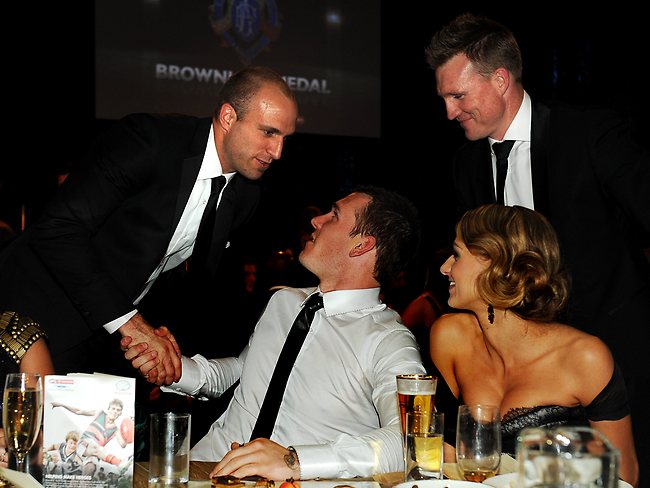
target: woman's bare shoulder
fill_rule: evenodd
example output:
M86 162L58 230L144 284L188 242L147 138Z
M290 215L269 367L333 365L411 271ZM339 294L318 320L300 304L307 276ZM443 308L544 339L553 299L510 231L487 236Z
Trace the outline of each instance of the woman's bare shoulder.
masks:
M555 351L559 370L572 379L571 391L580 399L582 404L587 404L601 391L611 378L614 367L614 360L611 352L607 345L599 338L569 326L559 329L556 335L558 343Z
M462 339L464 343L471 337L480 332L477 319L473 314L464 312L459 312L455 313L448 313L443 315L432 324L430 332L430 344L439 343L452 344L457 343Z
M612 357L611 352L608 347L600 338L565 324L555 324L555 341L557 349L564 349L563 356L584 368L590 365L601 363L610 364Z
M474 328L478 326L477 318L473 314L465 312L455 312L453 313L446 313L441 316L433 323L432 328L436 328L439 330L447 331L452 330L459 330L469 328Z

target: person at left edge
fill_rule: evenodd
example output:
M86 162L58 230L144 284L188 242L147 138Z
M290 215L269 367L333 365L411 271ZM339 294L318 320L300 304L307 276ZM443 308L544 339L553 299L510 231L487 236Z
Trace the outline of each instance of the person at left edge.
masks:
M234 74L223 86L213 118L198 118L189 116L134 114L124 118L99 139L87 158L72 171L42 216L23 233L5 246L0 254L0 307L21 311L41 323L50 338L50 347L57 372L86 371L93 363L93 346L97 352L97 341L107 342L105 332L127 335L157 353L158 366L151 372L158 384L170 384L181 375L180 350L172 336L155 336L153 328L136 308L159 274L184 263L192 253L198 229L211 189L211 179L223 174L228 181L221 194L217 219L218 235L214 234L211 247L224 249L230 230L241 225L251 217L259 200L260 192L257 181L275 160L280 158L286 136L294 132L298 113L297 102L291 89L275 71L265 67L250 66Z

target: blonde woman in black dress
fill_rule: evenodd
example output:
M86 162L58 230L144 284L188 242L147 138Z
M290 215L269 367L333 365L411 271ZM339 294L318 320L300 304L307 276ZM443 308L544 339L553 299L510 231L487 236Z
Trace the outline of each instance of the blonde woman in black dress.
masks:
M440 375L436 401L437 406L448 409L447 425L453 426L458 404L486 403L499 405L502 417L503 452L513 453L515 436L521 428L534 426L587 425L602 432L621 452L620 478L634 485L638 485L639 471L632 431L632 422L623 377L606 344L598 338L556 320L567 300L570 287L567 275L562 272L559 245L554 229L540 213L523 207L490 204L466 212L457 225L454 252L440 268L449 281L449 305L464 312L444 315L432 325L430 337L431 358Z

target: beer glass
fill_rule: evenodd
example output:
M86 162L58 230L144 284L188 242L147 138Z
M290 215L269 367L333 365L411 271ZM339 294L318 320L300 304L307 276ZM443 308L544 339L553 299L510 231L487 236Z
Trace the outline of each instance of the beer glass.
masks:
M402 429L402 433L406 434L406 412L429 414L434 411L434 405L437 382L437 378L431 375L421 374L400 374L396 376L397 386L398 400Z

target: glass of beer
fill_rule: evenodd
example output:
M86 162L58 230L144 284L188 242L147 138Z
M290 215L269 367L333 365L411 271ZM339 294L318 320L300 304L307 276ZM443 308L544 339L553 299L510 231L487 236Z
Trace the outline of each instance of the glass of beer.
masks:
M431 375L423 374L400 374L396 376L397 385L398 401L403 435L407 432L406 427L406 412L425 414L429 414L434 411L434 404L437 382L437 378Z

